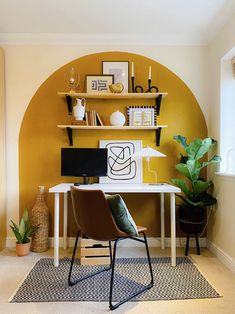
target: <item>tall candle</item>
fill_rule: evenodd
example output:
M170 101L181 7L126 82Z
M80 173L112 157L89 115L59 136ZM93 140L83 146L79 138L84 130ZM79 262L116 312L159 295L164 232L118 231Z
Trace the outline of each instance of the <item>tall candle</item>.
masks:
M132 68L131 77L134 77L134 63L132 61Z
M148 79L151 80L151 66L149 66L149 75Z

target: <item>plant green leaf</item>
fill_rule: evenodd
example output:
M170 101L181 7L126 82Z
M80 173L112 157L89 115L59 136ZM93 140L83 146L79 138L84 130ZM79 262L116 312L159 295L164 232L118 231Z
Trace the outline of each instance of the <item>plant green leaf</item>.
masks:
M176 165L175 167L182 175L186 176L189 180L193 181L198 179L201 169L201 164L196 160L189 159L186 163L187 164L181 163Z
M195 139L190 143L186 149L189 159L193 159L198 160L204 156L211 148L213 146L212 139L210 138L206 138L202 140L197 138L198 139Z
M20 233L22 238L24 238L25 230L25 223L23 219L22 217L19 225L19 233Z
M24 220L25 224L29 221L28 209L26 208L24 208L24 210L22 218Z
M175 136L174 135L174 139L182 145L185 150L187 146L188 148L188 145L186 141L186 137L179 135Z
M185 182L181 179L173 178L175 179L171 179L171 182L175 185L179 187L184 193L186 195L187 195L191 192L190 191L188 187Z
M187 168L187 164L181 163L179 165L178 163L175 167L179 173L180 173L190 179L191 178L188 167Z
M202 168L207 167L209 165L215 163L213 164L218 163L221 161L221 157L217 155L214 155L210 160L202 163Z
M213 185L212 181L206 181L198 180L194 182L193 191L193 193L198 195L203 193L204 192L210 187Z
M21 235L18 230L14 228L14 227L10 225L10 227L14 233L18 243L24 243L23 241L23 237L22 239Z

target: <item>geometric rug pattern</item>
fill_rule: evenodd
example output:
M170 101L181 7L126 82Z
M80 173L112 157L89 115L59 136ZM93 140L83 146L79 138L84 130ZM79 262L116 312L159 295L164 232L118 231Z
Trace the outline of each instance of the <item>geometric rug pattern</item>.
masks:
M60 259L59 267L54 267L52 258L42 258L37 262L15 294L11 301L19 303L26 302L52 302L93 301L108 301L109 295L110 279L111 271L109 270L92 277L81 282L72 287L68 286L68 275L70 263L70 259L66 258ZM147 290L130 301L174 300L202 298L216 298L220 296L216 290L212 287L198 270L188 257L177 257L177 267L171 267L171 261L170 257L161 257L157 258L151 258L154 277L154 288ZM149 275L148 265L145 258L116 258L113 301L119 301L128 294L134 292L144 285L148 284L150 280ZM85 276L105 266L85 266L80 264L78 258L74 267L75 272L75 276Z

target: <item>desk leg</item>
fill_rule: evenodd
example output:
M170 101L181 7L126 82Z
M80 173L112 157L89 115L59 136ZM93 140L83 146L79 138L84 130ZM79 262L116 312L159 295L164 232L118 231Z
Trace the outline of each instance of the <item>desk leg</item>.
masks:
M59 193L55 193L54 213L54 265L55 267L59 266Z
M164 193L160 193L160 201L161 217L161 249L165 249L165 215L164 198Z
M175 193L170 193L170 199L171 217L171 266L176 266L176 230L175 213Z
M67 248L67 228L68 212L68 194L66 191L64 194L64 217L63 234L63 247L65 251Z

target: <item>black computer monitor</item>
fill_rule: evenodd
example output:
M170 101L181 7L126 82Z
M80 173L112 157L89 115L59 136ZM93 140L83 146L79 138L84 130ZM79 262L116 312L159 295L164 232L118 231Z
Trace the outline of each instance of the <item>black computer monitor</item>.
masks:
M107 155L108 153L106 148L61 148L61 175L63 176L84 177L83 184L87 184L89 180L89 177L96 177L107 176Z

